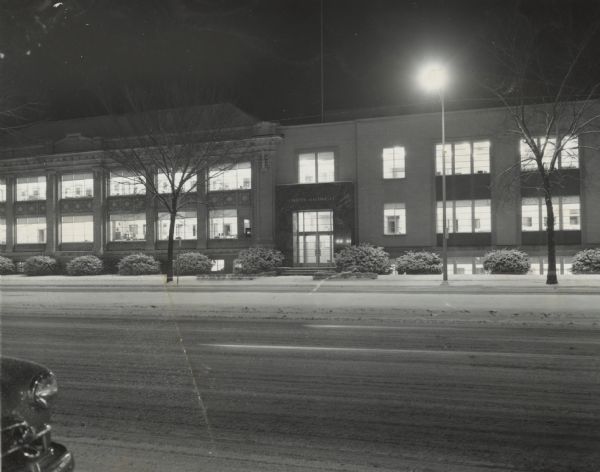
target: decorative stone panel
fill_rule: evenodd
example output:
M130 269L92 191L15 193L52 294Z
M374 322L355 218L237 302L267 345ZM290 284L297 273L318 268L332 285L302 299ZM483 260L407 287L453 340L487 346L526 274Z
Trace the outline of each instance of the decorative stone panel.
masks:
M64 199L60 201L60 208L61 214L76 214L81 213L90 214L93 210L92 206L93 200L92 198L80 198L76 199Z
M108 201L109 212L134 213L141 213L146 211L146 204L147 200L145 195L139 195L137 196L114 196L109 198Z
M228 191L210 192L208 195L208 203L211 208L226 207L230 207L251 206L251 190L244 190L242 191Z
M46 215L46 201L25 201L23 202L17 202L15 205L15 212L16 216L35 215Z

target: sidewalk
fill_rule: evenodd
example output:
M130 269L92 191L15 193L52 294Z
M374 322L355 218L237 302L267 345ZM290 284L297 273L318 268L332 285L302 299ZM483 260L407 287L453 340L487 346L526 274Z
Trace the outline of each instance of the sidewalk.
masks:
M325 290L338 288L359 291L397 291L408 292L412 291L455 292L499 292L503 293L524 292L596 293L600 295L600 275L559 275L559 284L552 286L545 285L545 276L535 275L449 275L449 285L441 285L441 275L384 275L375 280L328 280L316 281L310 276L257 277L252 279L198 279L194 276L183 276L166 285L164 275L132 276L105 275L72 277L68 276L51 276L29 277L20 274L14 275L0 276L0 289L38 290L51 289L89 289L150 291L167 289L177 291L211 290L225 291L229 288L235 291L268 291L270 287L275 291L308 291Z

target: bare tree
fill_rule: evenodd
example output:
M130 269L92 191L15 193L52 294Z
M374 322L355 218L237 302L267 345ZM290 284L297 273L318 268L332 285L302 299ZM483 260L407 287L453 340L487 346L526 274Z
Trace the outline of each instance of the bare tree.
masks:
M119 136L108 143L107 152L111 159L127 172L131 181L144 186L147 192L169 216L167 255L167 282L173 281L174 239L177 216L182 209L197 201L199 187L205 185L208 175L214 178L235 165L245 154L251 144L252 128L256 121L230 104L191 106L185 97L188 93L176 87L168 87L161 92L161 101L173 104L172 108L157 110L153 109L153 103L144 92L127 90L125 97L130 113L113 115L111 134Z
M495 38L488 37L495 75L483 84L503 105L514 126L510 131L522 139L522 159L518 166L537 175L534 184L543 197L546 211L546 238L548 265L546 284L557 284L556 259L556 216L553 204L556 190L563 180L561 173L562 168L573 166L572 160L578 158L579 150L585 147L586 135L599 132L600 114L598 95L600 88L599 76L592 69L590 60L598 53L599 21L590 21L592 28L585 30L581 28L581 24L566 11L564 2L556 5L557 9L544 11L553 21L542 18L532 19L532 12L524 12L524 4L516 2L508 23L493 29L501 34ZM587 12L599 18L599 10ZM506 173L511 173L515 169L508 169Z

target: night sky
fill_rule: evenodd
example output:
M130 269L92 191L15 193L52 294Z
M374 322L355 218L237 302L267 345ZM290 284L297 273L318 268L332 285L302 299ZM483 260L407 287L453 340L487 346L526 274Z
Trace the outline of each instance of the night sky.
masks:
M41 102L49 118L67 118L102 113L99 97L116 96L123 86L159 90L167 84L191 84L212 98L192 98L201 101L228 100L263 119L286 122L320 120L320 0L62 0L1 0L0 60L2 86L16 100ZM339 111L376 108L383 114L390 110L423 109L434 106L436 98L424 95L415 85L415 71L428 57L446 60L452 71L452 84L448 91L449 108L470 108L494 104L480 82L501 72L489 55L497 37L507 33L507 25L518 23L514 12L540 26L570 21L577 31L588 31L599 18L597 1L430 0L323 0L325 112L333 118ZM597 35L590 46L597 59L599 50ZM547 49L551 61L554 36Z

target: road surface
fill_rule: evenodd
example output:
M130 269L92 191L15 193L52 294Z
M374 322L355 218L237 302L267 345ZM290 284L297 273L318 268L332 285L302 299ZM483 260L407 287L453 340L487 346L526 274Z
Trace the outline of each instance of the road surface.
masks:
M45 363L58 374L60 389L54 421L55 437L74 451L79 470L86 471L455 471L599 471L600 465L600 316L596 310L600 296L588 295L393 294L363 293L204 293L128 292L106 293L82 290L41 292L9 291L2 294L2 354L15 355Z

